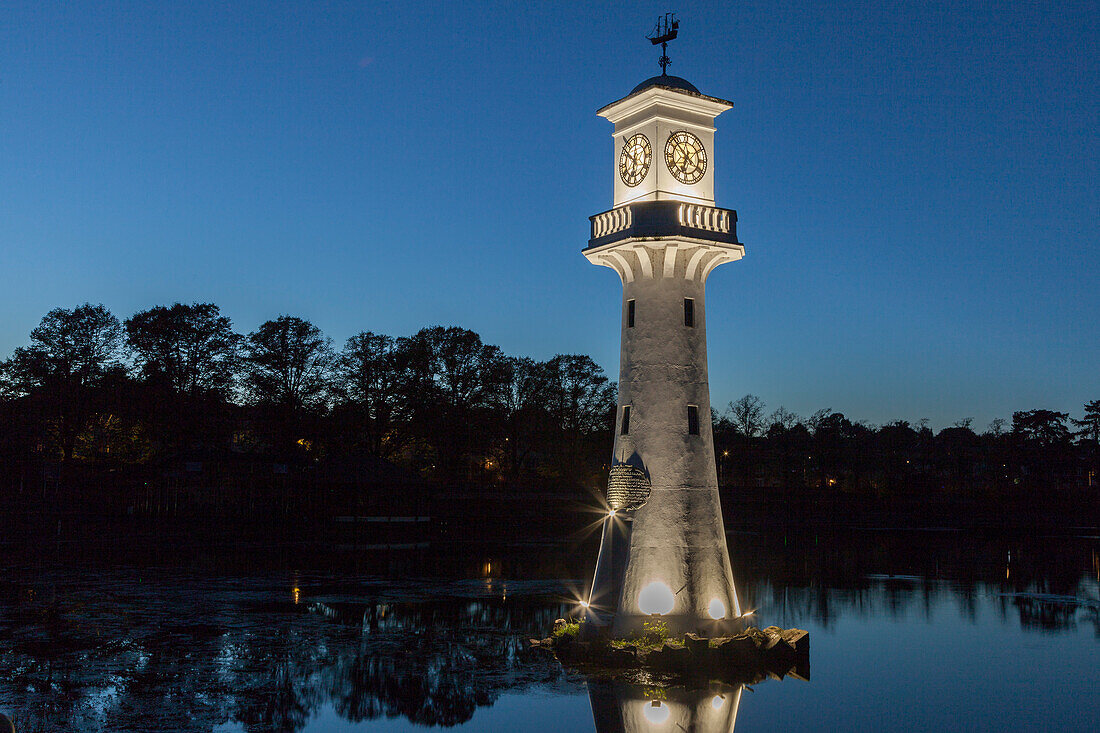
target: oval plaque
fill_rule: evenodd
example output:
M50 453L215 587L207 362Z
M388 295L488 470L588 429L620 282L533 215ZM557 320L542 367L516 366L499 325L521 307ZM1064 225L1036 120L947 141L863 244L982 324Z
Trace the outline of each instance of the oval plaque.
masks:
M651 483L644 471L628 463L620 463L613 465L609 473L606 498L611 508L615 510L626 510L637 509L647 502L651 492Z

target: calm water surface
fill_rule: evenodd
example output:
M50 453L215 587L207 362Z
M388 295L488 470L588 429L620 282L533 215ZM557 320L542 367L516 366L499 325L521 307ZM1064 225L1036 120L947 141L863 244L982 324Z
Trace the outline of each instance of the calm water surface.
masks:
M591 551L585 547L485 548L451 544L394 553L334 557L292 549L261 562L240 551L231 558L201 553L184 560L96 553L97 560L22 558L6 566L0 598L0 710L16 718L19 731L421 731L430 726L468 731L641 731L866 730L1100 730L1100 542L1089 529L1051 537L1012 538L882 530L829 535L730 535L743 607L756 609L756 624L806 628L811 634L811 680L771 679L750 686L683 684L673 679L637 677L615 682L587 679L528 647L527 638L544 635L554 619L572 613Z

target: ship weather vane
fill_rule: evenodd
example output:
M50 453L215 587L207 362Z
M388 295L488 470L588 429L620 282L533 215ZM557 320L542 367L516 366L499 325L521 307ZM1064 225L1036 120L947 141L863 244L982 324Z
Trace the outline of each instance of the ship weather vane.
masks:
M662 54L659 60L663 76L667 76L667 67L671 62L667 54L667 43L677 37L678 31L678 21L673 13L669 12L659 18L652 33L647 37L653 45L661 44Z

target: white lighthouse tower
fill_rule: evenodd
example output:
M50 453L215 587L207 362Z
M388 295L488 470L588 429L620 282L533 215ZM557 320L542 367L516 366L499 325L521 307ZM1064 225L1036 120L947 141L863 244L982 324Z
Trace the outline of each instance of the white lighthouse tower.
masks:
M674 634L697 630L711 636L737 627L741 613L734 585L720 507L712 433L706 342L705 284L715 267L741 258L745 252L736 235L736 212L714 206L714 119L733 104L704 94L683 78L663 74L640 83L627 96L597 111L614 125L614 207L591 218L591 239L582 254L592 263L615 269L622 282L621 358L615 443L602 545L588 605L586 634L607 626L616 637L637 630L643 622L660 616ZM665 29L664 42L675 36L674 26Z

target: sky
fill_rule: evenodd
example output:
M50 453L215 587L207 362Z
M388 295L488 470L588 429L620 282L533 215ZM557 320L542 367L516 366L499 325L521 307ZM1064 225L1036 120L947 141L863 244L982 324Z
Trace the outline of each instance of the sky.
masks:
M934 428L972 417L977 429L1016 410L1046 408L1080 414L1083 402L1100 398L1100 124L1100 5L1089 2L681 2L677 4L571 2L59 2L6 2L0 18L0 359L8 357L50 308L101 302L122 318L160 303L215 302L243 333L282 313L309 318L339 344L361 329L401 336L436 323L470 328L511 355L590 354L614 379L618 372L621 285L615 272L584 261L589 216L611 208L614 168L612 126L594 113L658 71L658 52L644 38L661 12L677 11L681 36L669 46L670 72L736 105L718 119L713 160L717 205L737 210L746 258L715 270L708 282L707 320L712 404L719 409L748 392L804 415L826 407L872 423L928 419Z

